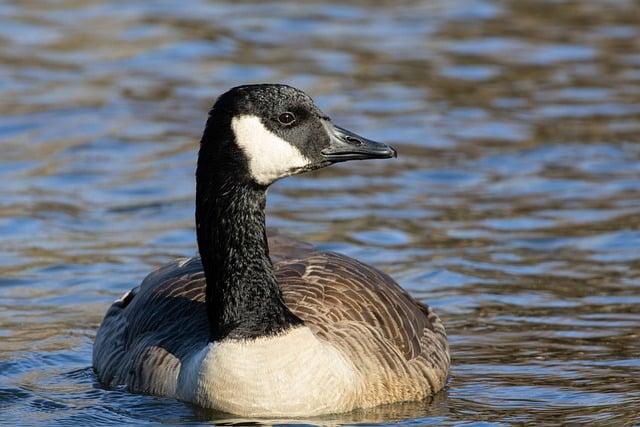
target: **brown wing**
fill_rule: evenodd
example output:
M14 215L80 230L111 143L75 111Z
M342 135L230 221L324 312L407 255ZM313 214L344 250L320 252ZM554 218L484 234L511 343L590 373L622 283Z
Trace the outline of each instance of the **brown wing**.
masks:
M450 362L448 344L444 327L435 313L427 306L415 300L390 277L377 269L340 254L328 252L310 251L300 258L283 260L275 265L276 272L287 306L297 315L320 337L343 350L361 373L365 381L360 395L365 407L396 401L413 400L438 392L445 384Z
M329 323L348 321L362 322L381 332L383 336L396 346L408 361L416 357L422 352L420 339L425 329L435 329L432 320L425 313L427 309L408 294L390 277L381 271L348 257L336 253L324 252L315 252L302 259L283 261L276 265L276 273L281 282L287 307L320 330L325 330Z
M170 395L175 387L174 383L180 368L180 359L208 341L208 324L204 300L205 281L199 257L186 260L178 260L162 267L149 274L141 284L120 301L115 302L108 310L97 334L94 344L93 365L101 382L112 386L126 384L131 390L160 395Z

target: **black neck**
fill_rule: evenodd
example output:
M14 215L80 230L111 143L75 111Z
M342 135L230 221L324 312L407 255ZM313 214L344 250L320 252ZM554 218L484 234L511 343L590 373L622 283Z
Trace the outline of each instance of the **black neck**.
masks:
M202 168L212 166L199 164L197 176L196 222L198 243L206 280L206 302L210 328L210 339L214 341L226 338L253 338L276 334L302 321L286 307L273 270L266 238L265 219L266 188L245 179L238 179L231 173L203 171Z

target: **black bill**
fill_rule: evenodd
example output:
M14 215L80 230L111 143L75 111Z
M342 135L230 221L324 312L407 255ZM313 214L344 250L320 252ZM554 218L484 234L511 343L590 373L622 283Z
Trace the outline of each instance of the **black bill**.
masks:
M322 155L329 161L336 162L351 160L386 158L397 157L397 153L394 148L386 144L366 139L354 133L334 125L330 122L325 122L325 127L330 137L330 145L321 151Z

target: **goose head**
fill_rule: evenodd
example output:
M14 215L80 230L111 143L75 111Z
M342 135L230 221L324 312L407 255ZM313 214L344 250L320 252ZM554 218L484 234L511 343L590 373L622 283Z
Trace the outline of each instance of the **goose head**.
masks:
M267 186L281 178L345 161L396 157L396 150L391 146L370 140L333 124L328 116L318 108L310 97L300 90L286 85L277 84L242 85L234 88L219 97L210 113L202 140L198 169L205 168L223 169L234 174L238 180L249 180L261 186Z

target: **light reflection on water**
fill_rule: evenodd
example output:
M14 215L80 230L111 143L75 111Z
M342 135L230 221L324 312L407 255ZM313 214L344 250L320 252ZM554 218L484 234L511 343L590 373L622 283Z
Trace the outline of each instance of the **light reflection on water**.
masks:
M195 254L193 222L193 177L196 148L207 109L216 95L234 84L280 80L305 89L336 122L399 146L399 160L344 165L278 183L270 192L269 222L303 238L380 266L418 297L435 306L446 323L452 346L453 366L448 389L431 400L312 420L270 420L274 422L443 424L470 421L494 423L597 422L640 424L640 339L640 77L640 18L633 2L459 0L443 2L270 3L193 1L186 8L173 2L110 2L6 3L0 6L0 344L0 422L29 424L230 423L243 421L164 399L100 388L91 371L91 345L98 325L110 301L139 282L150 269L172 258Z

